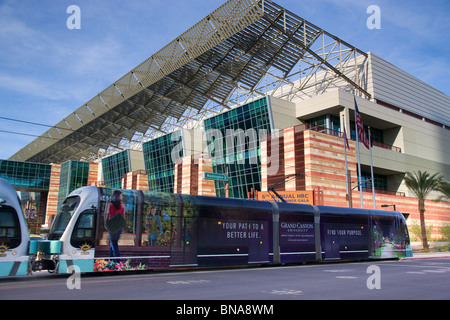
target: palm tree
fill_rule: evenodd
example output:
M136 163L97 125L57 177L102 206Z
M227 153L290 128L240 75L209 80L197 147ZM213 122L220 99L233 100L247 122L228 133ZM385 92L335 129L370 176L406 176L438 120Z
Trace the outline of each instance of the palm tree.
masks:
M418 207L420 215L420 219L423 249L429 249L428 242L426 234L425 221L425 201L429 194L433 191L438 191L441 184L444 178L437 173L431 176L427 171L423 172L419 171L414 173L406 172L404 179L405 183L409 190L413 192L418 200Z
M438 190L444 195L438 196L440 197L436 200L438 201L442 201L440 200L446 199L450 201L450 183L446 181L442 181L440 184Z

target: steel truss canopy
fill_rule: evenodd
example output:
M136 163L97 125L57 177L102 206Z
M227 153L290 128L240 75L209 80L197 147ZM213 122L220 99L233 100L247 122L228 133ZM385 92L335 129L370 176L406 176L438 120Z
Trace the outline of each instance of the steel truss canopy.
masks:
M370 99L370 95L365 89L365 82L367 54L363 52L269 0L229 0L213 12L108 87L15 154L9 160L47 163L60 163L70 160L85 160L94 161L106 155L129 148L140 148L144 142L183 126L192 128L200 125L202 119L268 93L287 100L304 99L319 94L328 88L338 85Z

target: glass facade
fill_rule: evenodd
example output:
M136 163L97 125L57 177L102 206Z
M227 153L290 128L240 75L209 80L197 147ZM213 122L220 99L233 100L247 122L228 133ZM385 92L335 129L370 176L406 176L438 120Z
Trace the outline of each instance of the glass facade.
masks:
M144 163L148 178L149 190L154 191L174 193L174 180L175 164L172 158L172 151L176 152L178 151L177 157L180 158L184 156L181 141L182 143L182 131L180 130L165 135L149 141L143 144Z
M45 223L46 207L45 205L47 201L46 197L47 193L43 192L23 191L18 191L21 202L23 212L27 221L29 229L32 229L36 227L35 224L37 223L41 224Z
M388 190L387 181L387 176L379 174L374 173L374 188L377 190L382 190L386 191ZM363 189L368 190L372 190L371 175L371 173L362 171L361 180L361 182Z
M8 181L16 188L20 188L42 190L47 190L49 189L51 173L51 164L43 164L35 163L4 160L0 160L0 177Z
M307 123L314 126L318 126L336 131L340 131L340 120L338 116L336 116L329 114L324 115L320 116L307 120Z
M88 185L89 171L89 162L75 161L71 160L66 162L61 165L60 181L59 185L58 202L58 209L62 203L67 196L73 191L78 188Z
M263 134L272 133L271 120L271 113L268 96L245 105L234 108L229 111L210 118L204 121L205 132L207 141L208 151L212 158L213 173L228 174L229 197L242 198L247 198L251 189L261 191L260 147L260 138ZM215 181L216 196L225 197L226 193L225 188L227 182Z
M113 188L121 188L123 175L131 171L131 167L129 149L124 151L120 152L102 159L103 180L106 187Z
M377 142L384 144L384 138L383 131L379 129L372 127L370 128L372 135L372 141ZM353 121L352 120L350 124L351 128L351 139L355 141L356 139L356 133L355 122ZM368 138L368 126L364 125L364 130Z
M331 114L326 114L305 121L309 124L314 126L318 126L340 132L340 121L339 117ZM377 128L371 127L372 138L374 142L384 143L383 131ZM350 120L351 132L351 139L355 141L356 139L356 135L355 122ZM368 126L364 126L366 134L368 134Z

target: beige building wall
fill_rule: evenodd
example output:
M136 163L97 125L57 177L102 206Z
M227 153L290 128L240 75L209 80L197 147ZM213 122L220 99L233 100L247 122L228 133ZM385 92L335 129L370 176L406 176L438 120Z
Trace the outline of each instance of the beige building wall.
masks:
M450 126L450 119L449 115L450 109L450 97L397 67L373 53L369 53L368 66L368 77L371 81L370 92L375 100L388 103L407 111L411 112L427 119L438 122L446 126Z
M280 130L297 125L301 123L296 117L296 105L295 103L280 99L272 96L268 96L269 101L272 112L272 120L273 126L275 130Z
M363 123L385 131L386 143L400 148L400 152L377 147L373 147L373 165L379 170L388 174L402 173L420 170L432 173L438 172L443 175L445 179L450 180L450 149L445 146L450 146L450 130L446 128L419 119L399 111L394 110L358 97L356 99ZM305 121L316 116L329 113L342 116L343 114L348 129L350 121L354 121L354 96L350 93L336 90L297 104L296 116L301 120ZM370 152L361 144L360 152L362 165L370 166ZM400 185L398 191L409 193L405 185Z
M144 170L145 170L144 160L143 153L141 150L133 150L131 149L127 151L129 151L129 155L130 161L131 171Z

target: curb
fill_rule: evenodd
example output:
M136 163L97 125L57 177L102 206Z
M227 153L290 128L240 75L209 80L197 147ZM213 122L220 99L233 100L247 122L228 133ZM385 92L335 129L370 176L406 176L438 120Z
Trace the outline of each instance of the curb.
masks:
M426 259L433 259L450 258L450 252L440 252L442 253L437 252L435 253L418 253L412 255L414 256L411 257L407 257L399 259L401 260L407 260Z

